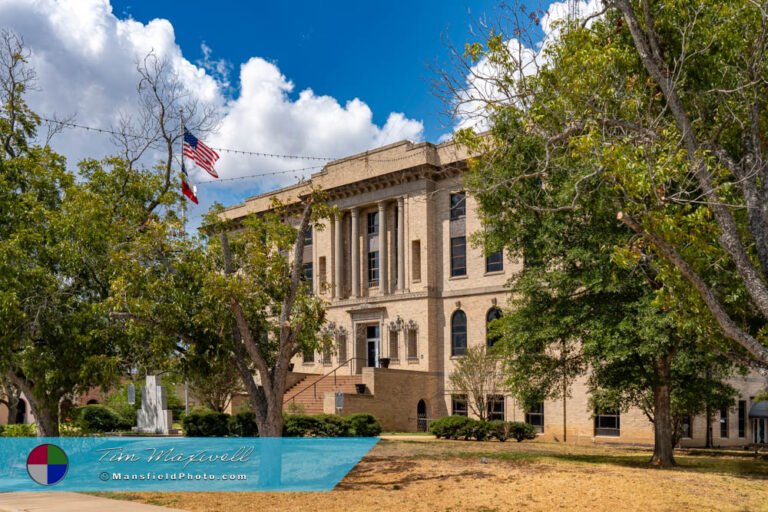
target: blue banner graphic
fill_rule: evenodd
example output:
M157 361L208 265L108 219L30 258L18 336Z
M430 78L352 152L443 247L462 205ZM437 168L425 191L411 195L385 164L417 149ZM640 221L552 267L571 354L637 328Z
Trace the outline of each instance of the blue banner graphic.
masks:
M0 492L19 491L168 491L330 491L360 460L377 442L379 438L226 438L107 437L103 438L0 438Z

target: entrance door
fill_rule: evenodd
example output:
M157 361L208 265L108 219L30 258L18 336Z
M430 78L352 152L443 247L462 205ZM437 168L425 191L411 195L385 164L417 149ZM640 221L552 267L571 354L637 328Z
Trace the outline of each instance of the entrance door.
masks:
M426 405L423 399L418 402L417 407L417 431L422 432L427 432L427 424Z
M378 367L380 333L378 325L371 325L366 327L366 351L367 355L366 366L371 367Z

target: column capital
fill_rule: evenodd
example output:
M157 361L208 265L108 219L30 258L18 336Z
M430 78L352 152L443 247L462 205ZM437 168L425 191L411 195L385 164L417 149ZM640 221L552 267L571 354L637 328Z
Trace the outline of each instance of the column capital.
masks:
M359 216L360 208L361 207L354 207L349 210L352 217L357 217Z

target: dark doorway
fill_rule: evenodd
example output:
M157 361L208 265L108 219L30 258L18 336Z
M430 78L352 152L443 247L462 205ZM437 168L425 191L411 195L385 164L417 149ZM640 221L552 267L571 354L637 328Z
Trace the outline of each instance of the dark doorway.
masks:
M417 407L417 431L422 432L427 432L427 423L426 404L423 399L418 402Z
M27 410L27 405L25 400L21 399L18 402L16 415L15 422L17 424L21 424L25 423Z
M380 340L379 329L379 325L371 325L366 327L366 353L367 355L366 360L368 367L376 367L378 358L378 349Z

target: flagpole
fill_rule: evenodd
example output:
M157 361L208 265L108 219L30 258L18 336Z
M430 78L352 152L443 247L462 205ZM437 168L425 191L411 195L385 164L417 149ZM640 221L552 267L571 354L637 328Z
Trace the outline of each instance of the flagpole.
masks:
M185 179L184 172L184 137L185 129L183 115L183 108L179 108L180 118L180 126L181 130L180 145L180 154L181 164L180 175L182 181L186 180ZM181 232L183 239L186 235L186 198L182 195L182 225Z

